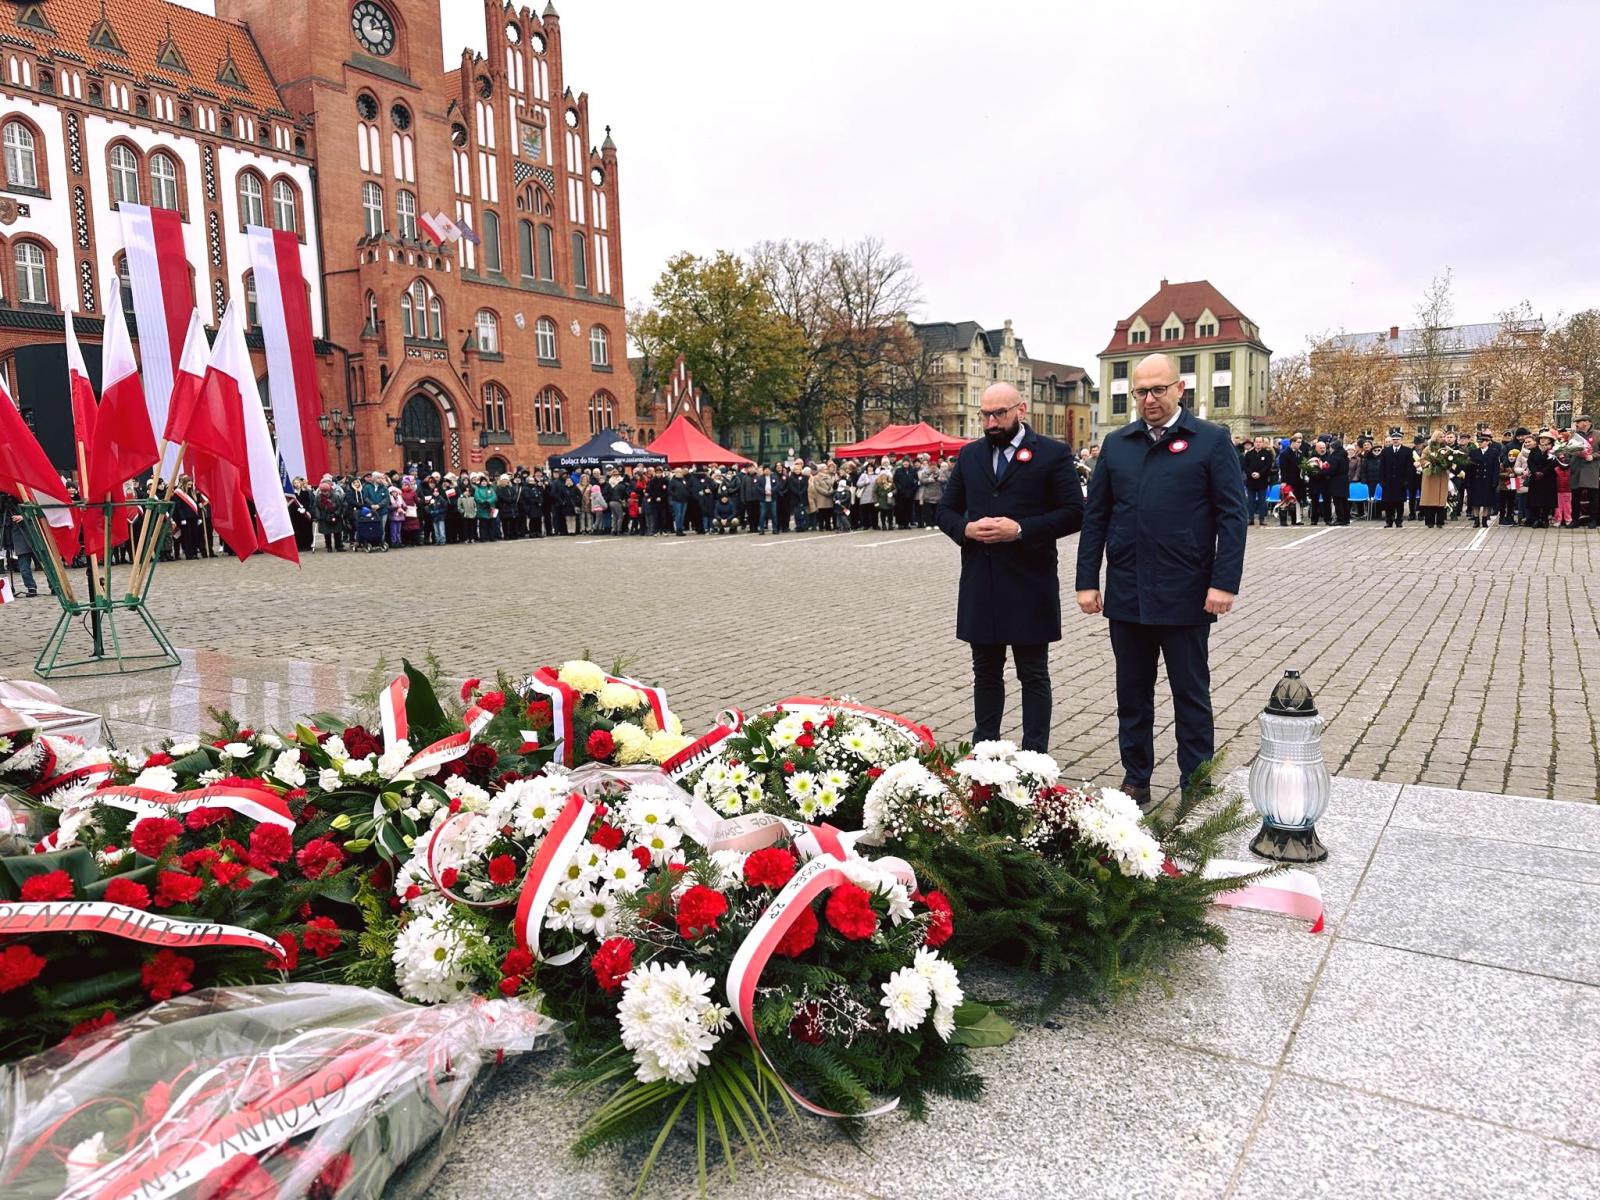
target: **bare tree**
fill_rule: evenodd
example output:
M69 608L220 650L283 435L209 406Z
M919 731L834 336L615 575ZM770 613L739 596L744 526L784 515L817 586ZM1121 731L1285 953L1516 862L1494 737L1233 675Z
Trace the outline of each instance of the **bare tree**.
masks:
M1274 362L1272 384L1269 394L1269 411L1284 432L1335 433L1349 438L1393 424L1400 416L1398 385L1399 367L1384 337L1358 344L1342 332L1309 338L1307 352Z
M1536 427L1549 421L1559 373L1557 361L1549 351L1543 325L1527 302L1498 314L1500 328L1493 339L1474 353L1470 361L1472 397L1472 419L1489 424L1494 431L1521 426Z
M906 256L887 251L880 239L869 237L832 253L830 267L834 282L835 326L834 338L840 367L845 375L845 391L856 439L867 437L866 414L869 407L880 407L887 401L887 360L890 347L899 334L900 319L920 303L920 286Z
M1414 390L1415 397L1412 412L1432 426L1445 411L1446 388L1452 380L1462 347L1460 336L1452 326L1453 308L1452 292L1453 272L1448 266L1443 273L1433 278L1416 310L1417 324L1411 346L1406 356L1408 382Z
M834 337L838 326L832 266L833 249L824 241L786 240L760 242L750 250L750 257L765 278L775 312L793 328L803 346L791 394L774 400L774 415L794 425L800 454L808 458L826 439L823 434L829 409L837 402L842 375Z
M946 355L943 349L935 349L912 329L909 322L902 321L896 335L886 348L886 359L888 366L888 417L890 422L915 424L922 421L927 410L936 403L942 387L958 377L946 368Z

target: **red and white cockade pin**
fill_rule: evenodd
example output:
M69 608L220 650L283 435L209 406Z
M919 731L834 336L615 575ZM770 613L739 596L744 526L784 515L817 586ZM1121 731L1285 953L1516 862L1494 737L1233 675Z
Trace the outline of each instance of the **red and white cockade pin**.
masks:
M1189 443L1183 439L1178 439L1169 444L1169 452L1174 454L1184 452L1188 447Z
M1016 458L1018 462L1026 462L1031 461L1033 454L1030 448L1022 448L1017 451Z

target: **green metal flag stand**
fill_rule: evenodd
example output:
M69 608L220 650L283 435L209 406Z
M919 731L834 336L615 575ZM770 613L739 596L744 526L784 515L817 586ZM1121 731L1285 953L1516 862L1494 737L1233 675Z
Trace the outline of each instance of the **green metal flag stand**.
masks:
M95 505L80 503L70 505L23 503L24 526L32 551L63 611L36 661L34 672L41 678L128 674L179 666L181 659L147 608L147 599L169 528L170 500L153 498ZM80 525L98 519L106 533L102 543L110 547L112 525L124 519L131 521L127 544L132 550L132 563L115 565L91 560L76 585L48 525L49 512L72 509ZM126 652L122 632L132 632L130 616L137 619L154 643L155 651ZM92 652L88 657L63 660L69 635L79 626L91 638Z

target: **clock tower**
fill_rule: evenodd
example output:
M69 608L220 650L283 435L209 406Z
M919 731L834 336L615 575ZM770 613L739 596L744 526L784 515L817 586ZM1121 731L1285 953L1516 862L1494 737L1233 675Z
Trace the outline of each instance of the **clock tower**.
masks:
M564 78L561 19L552 2L539 11L483 0L487 52L464 50L445 70L439 0L216 0L219 16L247 24L291 113L313 125L329 339L346 352L360 466L499 471L539 463L609 426L641 433L628 377L621 263L617 149L608 135L591 130L588 94L574 94Z

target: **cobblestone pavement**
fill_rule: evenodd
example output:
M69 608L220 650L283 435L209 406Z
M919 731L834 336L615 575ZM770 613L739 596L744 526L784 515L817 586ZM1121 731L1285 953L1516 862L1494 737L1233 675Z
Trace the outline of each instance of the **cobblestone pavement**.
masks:
M338 686L327 666L369 670L379 657L436 653L453 677L519 670L583 654L627 661L629 673L664 684L687 724L701 727L725 704L750 708L794 692L842 692L929 722L941 737L958 738L971 728L967 650L953 636L958 554L938 533L909 532L634 539L572 537L488 546L425 548L378 555L310 555L301 569L269 559L163 564L156 579L152 607L176 645L281 666L286 659L319 664L325 692ZM1346 777L1595 802L1600 788L1600 674L1579 669L1580 647L1594 648L1600 607L1600 535L1586 531L1377 528L1358 523L1348 528L1251 529L1241 602L1212 632L1212 665L1219 745L1235 766L1247 763L1256 749L1256 715L1285 667L1303 671L1328 722L1325 744L1329 768ZM1078 615L1070 590L1074 537L1062 545L1065 636L1051 654L1056 697L1051 748L1079 776L1115 782L1119 776L1110 650L1103 620ZM0 670L24 675L57 610L43 598L0 610ZM1158 707L1157 783L1175 784L1169 701ZM159 672L118 683L115 694L157 700L173 683ZM158 727L187 721L152 710L133 719ZM66 684L64 694L83 698L105 684ZM1013 685L1007 729L1020 727Z

